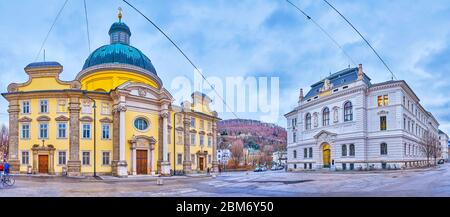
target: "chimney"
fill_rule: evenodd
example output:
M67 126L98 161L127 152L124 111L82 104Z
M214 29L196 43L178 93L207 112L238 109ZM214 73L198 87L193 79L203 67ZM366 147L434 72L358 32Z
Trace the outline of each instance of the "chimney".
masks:
M301 87L300 89L299 102L298 100L299 103L303 101L304 97L303 90Z
M363 68L362 64L359 64L358 69L358 80L363 80L363 74L364 76Z

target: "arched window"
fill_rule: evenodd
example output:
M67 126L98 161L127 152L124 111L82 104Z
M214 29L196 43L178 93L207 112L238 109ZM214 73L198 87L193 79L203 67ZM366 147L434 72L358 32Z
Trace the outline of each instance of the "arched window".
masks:
M322 118L323 122L323 126L327 126L329 125L330 115L330 111L328 107L324 108L323 111Z
M297 151L295 149L293 152L293 157L294 159L297 158Z
M311 115L309 112L307 115L306 113L305 124L306 130L312 129L311 128Z
M342 145L341 150L342 148L342 155L343 157L347 156L347 145L343 144L345 145Z
M349 147L349 156L355 156L355 145L354 144L350 144Z
M381 143L380 146L380 154L383 155L387 155L388 151L387 148L387 144L385 143Z
M344 105L344 120L345 122L350 121L354 120L353 119L353 110L352 112L353 107L351 102L346 102Z

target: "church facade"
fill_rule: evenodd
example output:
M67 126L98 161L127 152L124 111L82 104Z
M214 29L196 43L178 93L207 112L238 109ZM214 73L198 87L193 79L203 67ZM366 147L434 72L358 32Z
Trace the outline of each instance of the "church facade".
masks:
M327 168L332 168L340 170L381 169L398 169L425 164L426 156L422 150L421 143L424 134L428 133L437 138L439 123L420 103L419 99L414 92L405 81L389 81L373 84L363 70L361 63L359 67L345 69L333 74L311 86L311 90L304 96L301 88L297 107L286 115L288 128L288 164L290 170L305 170Z
M197 172L218 171L216 148L218 115L208 107L212 99L198 91L192 94L192 101L185 101L179 106L174 105L172 96L165 88L149 58L138 49L130 45L131 29L121 20L122 16L119 12L119 21L112 25L109 31L110 43L95 50L87 59L82 69L73 81L61 81L58 76L63 70L63 66L56 62L42 62L32 63L24 68L29 80L24 83L13 83L8 86L7 92L2 94L9 103L9 129L10 139L8 159L12 173L23 173L66 174L72 176L99 174L110 174L120 177L131 175L150 174L170 175L172 171L188 173Z

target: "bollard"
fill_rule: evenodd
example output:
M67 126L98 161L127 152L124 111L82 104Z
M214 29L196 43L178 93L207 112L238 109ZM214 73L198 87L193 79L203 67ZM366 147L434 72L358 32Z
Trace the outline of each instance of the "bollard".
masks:
M163 185L163 179L159 178L157 178L156 183L158 185Z
M216 178L216 174L212 174L212 178Z

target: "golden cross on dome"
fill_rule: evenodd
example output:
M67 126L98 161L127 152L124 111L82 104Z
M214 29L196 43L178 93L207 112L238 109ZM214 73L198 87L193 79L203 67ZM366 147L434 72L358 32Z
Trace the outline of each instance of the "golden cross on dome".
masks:
M118 9L118 13L119 23L121 21L122 17L122 9L120 6Z

